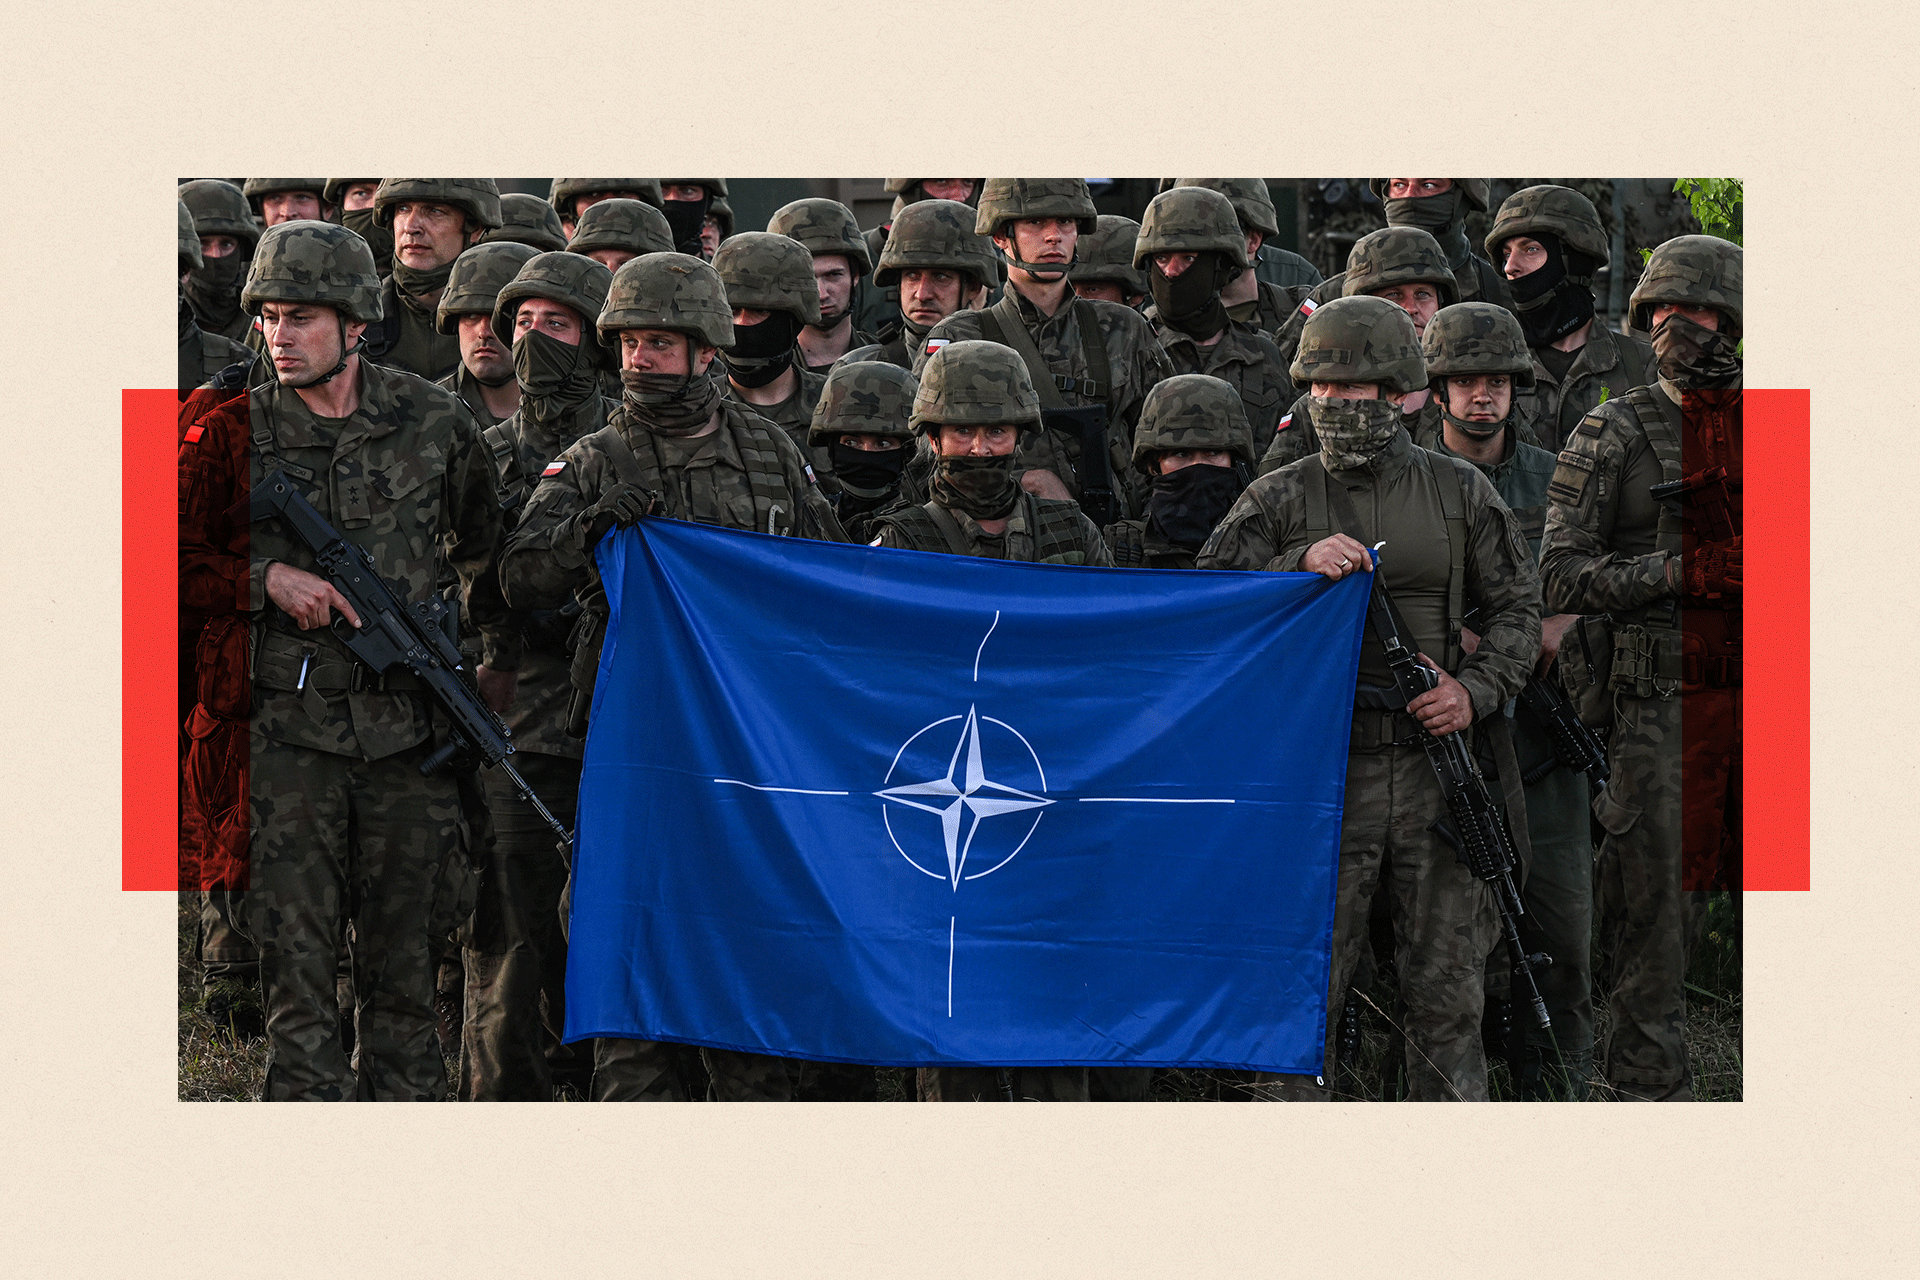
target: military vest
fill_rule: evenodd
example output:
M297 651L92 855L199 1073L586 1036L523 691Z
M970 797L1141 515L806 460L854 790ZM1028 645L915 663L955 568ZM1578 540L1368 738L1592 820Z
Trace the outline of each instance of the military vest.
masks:
M1009 526L1006 537L1006 559L1010 561L1080 565L1088 561L1078 505L1068 501L1039 498L1023 491L1019 500L1026 530L1022 535ZM975 555L961 526L946 509L932 500L920 505L896 508L874 518L871 527L893 526L911 549L965 555Z

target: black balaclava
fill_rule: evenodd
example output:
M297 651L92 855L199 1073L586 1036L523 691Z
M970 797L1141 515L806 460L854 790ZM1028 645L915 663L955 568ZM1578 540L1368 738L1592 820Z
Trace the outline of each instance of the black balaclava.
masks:
M1588 254L1567 248L1559 235L1543 231L1531 235L1547 252L1547 262L1533 272L1507 282L1530 347L1547 346L1589 322L1595 314L1591 285L1600 264Z
M1167 278L1156 261L1149 260L1149 286L1160 320L1177 331L1199 341L1211 337L1227 327L1229 318L1220 298L1220 291L1241 273L1224 252L1209 250L1200 253L1193 264L1177 277Z
M1384 201L1388 226L1410 226L1428 231L1440 245L1450 268L1456 270L1465 265L1470 255L1470 248L1464 232L1465 194L1457 181L1448 191L1432 196L1388 199Z
M1147 505L1147 526L1173 545L1194 551L1200 548L1246 487L1234 467L1195 463L1169 473L1152 476Z
M847 491L857 497L875 499L885 496L897 489L909 450L903 446L882 450L869 450L847 445L836 440L828 446L835 477Z
M718 383L705 372L693 372L694 343L688 338L688 375L646 373L623 369L620 375L623 388L622 404L627 413L639 426L663 435L679 437L690 436L705 426L720 398Z
M696 201L663 200L663 209L673 235L675 251L695 257L702 257L701 231L713 199L712 191L702 185L702 198Z
M521 390L521 407L535 423L558 422L565 414L597 395L600 381L592 350L585 339L573 346L535 329L519 334L512 347L514 374Z
M205 256L202 267L193 269L188 275L184 291L202 327L218 331L231 325L240 312L240 292L251 265L251 253L244 245L225 257Z
M772 311L759 323L750 325L734 324L735 344L723 351L722 356L729 378L742 387L756 388L768 385L793 365L794 344L803 324L797 316L783 311Z

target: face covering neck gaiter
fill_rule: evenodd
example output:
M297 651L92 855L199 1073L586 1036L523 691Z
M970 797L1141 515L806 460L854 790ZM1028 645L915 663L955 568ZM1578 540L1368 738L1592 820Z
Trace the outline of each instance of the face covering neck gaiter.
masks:
M1589 322L1595 314L1590 284L1597 266L1587 255L1565 250L1560 238L1547 232L1535 237L1547 252L1549 260L1535 271L1507 282L1515 301L1515 310L1531 347L1547 346Z
M451 274L453 263L449 262L430 269L415 269L405 265L396 257L393 262L391 275L400 291L411 298L424 299L444 288Z
M1676 386L1688 390L1713 390L1731 387L1740 379L1742 367L1735 340L1724 333L1706 328L1676 313L1668 316L1652 332L1653 351L1660 374Z
M940 505L962 512L977 520L1004 518L1014 509L1020 490L1014 478L1014 454L983 457L975 456L941 457L931 485L932 495Z
M530 330L517 338L512 349L514 372L521 391L521 408L532 420L543 423L553 423L598 393L599 377L586 342L573 346L538 331Z
M1208 339L1221 332L1230 320L1220 298L1220 290L1237 272L1225 255L1215 250L1200 253L1193 265L1176 277L1167 277L1157 263L1149 261L1149 284L1159 318L1173 329L1196 340Z
M375 263L391 263L395 246L391 228L377 225L374 209L368 208L343 212L341 216L341 224L362 237L372 251Z
M250 254L236 252L224 257L206 257L203 266L189 273L185 292L201 324L210 329L225 329L240 312L240 289L251 263Z
M675 251L695 257L702 256L701 231L713 197L709 193L694 201L663 200L663 209L673 236Z
M765 319L755 325L734 325L735 344L721 353L730 380L743 387L754 388L769 385L791 366L795 341L802 326L798 318L786 312L770 312Z
M849 493L861 498L876 499L885 496L897 487L908 451L904 446L881 450L867 450L837 442L830 444L829 451L835 476Z
M1311 419L1322 446L1323 460L1330 470L1348 470L1364 466L1388 447L1401 426L1403 416L1399 406L1386 399L1359 400L1312 396L1309 400Z
M1199 549L1245 488L1233 468L1198 463L1152 478L1147 507L1148 526L1172 545L1191 550Z
M1451 268L1457 269L1465 263L1470 251L1463 229L1462 193L1457 186L1439 195L1409 198L1392 198L1384 201L1388 226L1408 226L1428 231L1440 244Z
M717 384L703 373L668 375L622 370L623 407L638 425L663 435L682 437L693 435L707 424L721 396Z

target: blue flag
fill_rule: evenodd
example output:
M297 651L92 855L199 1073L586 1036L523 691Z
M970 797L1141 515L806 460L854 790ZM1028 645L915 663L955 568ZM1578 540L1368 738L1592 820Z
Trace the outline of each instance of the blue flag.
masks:
M565 1035L671 1040L786 1056L891 1065L1179 1065L1320 1072L1350 715L1369 580L1314 575L1057 567L810 541L650 519L605 540L597 553L611 608L579 793Z

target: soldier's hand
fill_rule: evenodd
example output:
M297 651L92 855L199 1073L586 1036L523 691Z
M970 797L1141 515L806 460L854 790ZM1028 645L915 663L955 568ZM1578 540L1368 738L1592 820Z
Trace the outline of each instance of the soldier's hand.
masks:
M514 704L517 688L518 671L496 671L482 664L475 667L476 682L483 699L496 714L504 715Z
M1737 536L1729 541L1700 544L1684 558L1686 595L1707 597L1731 595L1738 596L1743 593L1743 546L1741 537Z
M1038 497L1072 501L1072 495L1058 475L1050 470L1040 469L1030 469L1021 474L1018 482L1025 491Z
M1439 679L1438 685L1410 702L1407 709L1436 738L1468 728L1473 718L1471 696L1462 684L1432 661L1425 653L1418 655L1422 663L1435 672Z
M334 612L338 612L357 628L362 624L349 602L327 581L313 574L281 562L275 562L269 566L264 576L264 585L268 597L304 630L327 626Z
M1301 570L1318 573L1336 581L1351 573L1363 570L1371 572L1373 565L1371 554L1363 544L1345 534L1336 534L1309 547L1301 559Z
M576 516L584 551L590 552L612 527L628 527L642 516L661 507L659 496L638 486L622 482L610 489L596 502Z
M1561 648L1566 633L1578 619L1578 614L1556 614L1543 619L1540 655L1536 663L1535 674L1544 677L1551 668Z
M1464 653L1470 656L1476 652L1480 642L1480 636L1469 628L1462 626L1460 634L1461 646Z

